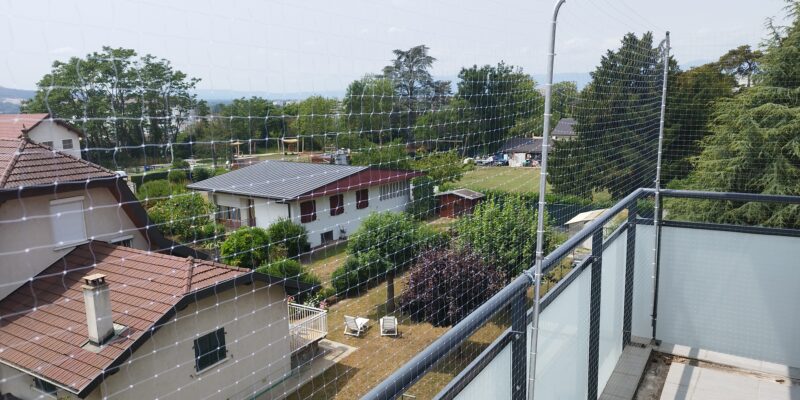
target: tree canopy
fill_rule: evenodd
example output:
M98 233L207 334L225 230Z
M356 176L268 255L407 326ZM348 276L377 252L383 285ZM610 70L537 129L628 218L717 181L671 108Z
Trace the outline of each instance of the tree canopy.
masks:
M712 133L701 142L702 151L693 161L695 168L686 179L674 183L674 187L700 190L790 195L800 195L800 50L800 16L796 13L800 8L796 3L793 23L782 37L765 50L761 63L762 72L752 87L731 98L718 102L714 108L713 123L709 127ZM670 211L675 217L721 223L748 224L796 228L800 227L800 207L795 205L677 200L670 203Z
M175 143L180 125L187 120L189 111L195 106L196 100L191 91L199 81L174 68L168 60L149 55L139 55L135 50L104 46L101 51L91 53L82 58L73 57L66 62L54 61L51 72L38 81L36 95L22 105L22 111L28 113L38 112L49 113L55 118L73 121L85 134L88 160L107 166L115 167L169 160L171 156L171 144Z

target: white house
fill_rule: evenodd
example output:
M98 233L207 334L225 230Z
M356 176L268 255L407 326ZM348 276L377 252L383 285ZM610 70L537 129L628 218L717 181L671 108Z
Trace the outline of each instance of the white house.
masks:
M284 379L292 372L292 357L326 335L326 312L288 303L286 294L310 290L311 286L293 279L276 278L204 260L207 255L164 239L121 177L98 165L58 152L26 138L0 139L0 398L179 399L213 397L239 399L261 394L274 399L292 391ZM303 321L293 317L295 307L303 307Z
M256 226L265 228L282 217L306 226L312 248L337 240L344 239L358 228L362 220L372 212L387 211L403 212L410 201L410 180L422 174L420 172L379 169L362 166L351 166L278 161L266 161L189 185L191 189L209 192L209 196L218 209L217 219L229 229L235 229L241 226Z
M77 158L81 158L81 140L83 136L82 132L68 123L57 119L50 119L50 115L45 113L37 114L10 114L0 115L0 138L15 139L26 136L32 141L46 146L53 150L59 151Z

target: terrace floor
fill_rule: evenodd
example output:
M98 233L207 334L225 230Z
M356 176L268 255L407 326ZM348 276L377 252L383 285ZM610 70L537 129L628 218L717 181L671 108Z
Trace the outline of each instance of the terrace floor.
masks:
M660 398L662 400L715 400L719 399L732 400L793 400L800 399L800 387L790 379L783 377L778 377L741 369L705 363L697 364L674 362L670 366Z

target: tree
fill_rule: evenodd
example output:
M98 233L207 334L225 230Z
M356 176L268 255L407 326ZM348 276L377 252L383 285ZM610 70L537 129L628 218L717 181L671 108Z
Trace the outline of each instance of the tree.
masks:
M452 326L459 322L499 291L503 286L504 280L503 273L493 264L467 247L432 249L425 252L419 257L410 271L407 288L400 298L400 308L414 320L428 322L435 326Z
M524 270L530 268L535 259L537 214L534 210L521 196L513 195L506 196L491 196L475 207L471 215L460 218L455 224L456 240L459 245L470 248L475 252L483 257L487 262L495 264L503 273L506 280L510 280ZM546 252L553 248L556 242L552 230L548 227L545 236L544 248Z
M470 103L463 99L457 98L437 109L428 111L419 116L414 127L413 134L415 141L419 144L425 144L427 148L436 151L460 148L464 156L468 150L469 143L467 143L469 136L479 129L475 120Z
M640 38L631 33L625 35L619 49L615 51L609 50L602 58L600 64L592 74L592 81L582 90L579 105L575 111L577 143L569 145L562 151L553 151L554 172L568 172L566 164L576 161L558 158L580 151L582 159L578 160L583 167L578 175L562 175L550 174L549 178L556 191L563 194L589 194L593 190L608 190L614 199L623 197L638 187L651 185L655 176L655 165L662 85L661 51L653 45L652 33L648 32ZM673 75L677 69L677 64L670 59L670 70Z
M473 138L467 138L466 142L476 144L464 145L469 155L496 151L508 137L509 130L514 126L518 119L530 118L535 110L540 109L543 99L541 95L535 88L536 82L520 68L516 68L502 62L495 66L486 65L481 67L476 65L470 68L463 68L459 74L458 90L456 94L456 98L463 99L468 104L474 120L478 122L475 127Z
M338 131L338 116L336 111L339 105L336 99L319 96L312 96L298 103L298 114L296 119L292 123L292 128L301 138L301 151L317 149L322 149L327 142L329 137L335 138Z
M227 237L220 247L221 257L222 262L235 266L249 268L253 269L265 264L270 261L271 240L266 230L256 227L242 227L231 233Z
M662 176L662 182L666 185L673 180L685 178L692 169L691 159L700 153L700 141L709 134L709 124L711 123L713 107L718 102L733 95L736 82L732 76L722 73L717 63L710 63L685 71L678 71L668 85L668 92L664 138Z
M187 193L169 197L150 208L148 213L154 223L158 224L159 230L165 234L174 237L182 242L195 242L216 237L217 230L211 219L214 211L214 206L197 193Z
M724 72L738 79L746 79L745 87L750 88L753 76L758 74L760 70L760 60L764 54L758 50L752 50L749 45L743 45L729 51L721 57L717 63Z
M369 141L382 145L384 141L392 141L392 125L391 121L394 110L394 86L390 79L368 75L353 82L348 87L343 102L343 106L346 117L346 125L349 132Z
M351 162L354 165L367 166L373 166L379 168L408 170L412 169L411 158L406 151L406 144L399 139L392 142L381 145L375 145L362 149L352 155Z
M437 152L425 154L411 163L413 169L424 172L433 182L433 185L440 185L445 182L455 182L462 178L464 171L462 161L458 154L454 151L449 151L445 152Z
M385 212L371 214L363 220L359 228L348 240L347 250L349 254L356 255L374 252L391 266L386 270L387 292L387 300L386 304L387 312L394 311L394 276L397 270L406 267L412 259L417 249L418 237L417 233L418 225L407 213Z
M404 126L411 127L416 123L417 110L429 108L434 99L441 103L441 99L447 96L450 83L446 81L435 81L429 71L436 59L428 54L429 48L424 45L419 45L406 50L397 49L392 51L395 57L391 64L383 68L383 75L393 82L396 95L399 103L405 110L406 116Z
M105 47L99 52L94 52L82 58L74 57L67 62L55 61L50 72L37 83L37 92L33 98L23 104L22 112L48 112L55 118L74 121L87 137L85 147L92 150L86 153L89 160L114 168L131 164L152 163L169 159L170 144L175 143L179 128L196 104L195 95L190 93L199 80L173 68L169 61L149 55L140 56L132 49Z
M287 250L287 256L290 258L297 258L302 254L310 250L310 246L306 228L288 219L282 218L270 225L267 229L268 235L273 243L285 246Z
M753 86L732 98L721 101L714 107L713 123L710 127L712 134L701 141L702 151L694 160L694 169L684 181L675 182L674 187L700 190L790 195L800 195L800 97L796 95L800 87L800 17L800 3L794 3L793 24L786 30L786 34L765 50L761 63L762 72ZM707 201L675 200L667 204L671 217L720 223L741 224L793 228L800 228L800 208L796 205Z

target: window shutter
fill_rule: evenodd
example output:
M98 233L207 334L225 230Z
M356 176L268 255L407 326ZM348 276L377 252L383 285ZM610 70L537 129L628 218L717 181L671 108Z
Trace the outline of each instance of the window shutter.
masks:
M369 206L369 189L361 189L356 192L356 200L357 206L356 204L357 209L361 209L366 208Z
M53 243L57 246L63 246L84 241L87 239L83 205L83 197L59 200L55 200L50 203L51 224L53 235Z
M338 194L330 197L330 215L333 216L342 214L344 211L344 205L343 194Z
M301 219L301 223L306 223L311 222L316 220L316 207L315 200L311 200L300 203Z

